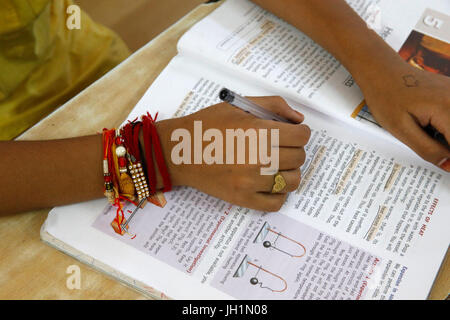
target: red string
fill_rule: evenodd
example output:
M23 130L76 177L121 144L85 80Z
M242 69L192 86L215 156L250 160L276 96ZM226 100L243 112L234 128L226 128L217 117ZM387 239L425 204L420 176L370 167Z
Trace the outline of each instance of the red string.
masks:
M151 141L153 144L156 160L158 168L163 180L163 192L171 191L172 187L170 176L165 162L165 161L157 130L154 124L159 113L156 113L154 120L147 111L147 116L143 116L144 128L147 126L147 135L144 131L144 139L151 134ZM156 187L156 178L154 186ZM146 151L148 154L147 147L146 147ZM152 153L150 149L150 154Z
M153 160L152 143L151 126L150 122L144 115L143 120L143 134L145 150L146 161L147 171L149 183L149 190L152 195L156 193L156 175L154 167Z
M114 130L103 129L103 151L104 159L107 160L108 164L108 170L111 177L111 179L115 187L119 186L118 185L117 181L117 176L115 171L112 153L112 147L114 142L115 134L115 130L113 129Z
M116 198L114 203L113 206L117 207L116 216L117 217L113 220L116 220L118 226L119 232L120 235L122 233L121 222L122 220L122 223L125 218L124 219L124 215L121 203L119 198ZM123 219L119 219L119 214L121 214L121 218Z
M127 123L122 130L122 136L130 154L135 158L137 162L142 162L141 159L141 155L139 143L139 133L141 126L142 128L142 123L140 122L136 122L136 119L132 122Z
M121 131L121 134L125 144L127 146L128 150L131 154L133 154L132 145L132 122L130 122L124 126Z
M115 134L115 130L109 130L112 132L111 137L109 140L109 148L108 146L109 151L107 157L109 170L113 183L116 188L118 188L118 179L114 163L113 151L112 149L114 142Z
M137 207L138 205L139 204L121 195L119 195L119 197L115 199L115 201L113 205L115 207L117 207L115 221L117 222L119 230L119 233L122 233L122 229L121 226L122 224L125 220L125 218L123 210L123 206L121 200L123 201L127 201L133 204ZM121 221L122 223L119 222Z
M141 162L141 155L139 143L139 133L142 126L142 124L141 122L137 122L133 129L133 139L132 143L134 155L137 161Z

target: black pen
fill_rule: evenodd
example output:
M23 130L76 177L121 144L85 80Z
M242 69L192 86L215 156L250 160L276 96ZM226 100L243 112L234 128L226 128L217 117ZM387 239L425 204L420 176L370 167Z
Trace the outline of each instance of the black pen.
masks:
M450 146L444 135L441 133L430 124L429 125L424 128L424 129L431 137L439 142L445 146L449 149L450 149Z

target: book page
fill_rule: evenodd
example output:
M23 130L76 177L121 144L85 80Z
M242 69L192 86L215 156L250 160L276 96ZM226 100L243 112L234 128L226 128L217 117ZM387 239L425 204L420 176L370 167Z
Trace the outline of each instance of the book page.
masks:
M406 148L392 147L384 141L348 128L341 122L297 105L306 116L306 123L312 128L312 138L307 147L307 161L302 168L303 181L297 192L292 193L279 213L265 213L234 206L191 188L182 187L166 194L168 202L164 209L149 205L137 213L129 225L129 232L123 236L117 235L109 225L117 212L103 200L52 210L47 221L47 232L100 261L177 299L233 298L250 299L381 299L426 298L450 240L445 231L449 221L448 177L427 164ZM273 95L270 91L217 72L183 57L176 57L147 92L130 115L130 120L147 111L156 112L163 118L188 114L217 102L218 91L224 86L246 95ZM126 207L124 216L128 218L133 207Z
M371 132L391 137L388 133L380 129L364 104L362 92L346 69L329 53L297 29L248 0L228 0L210 15L196 25L179 40L179 51L223 67L226 71L259 83L262 87L272 90L299 103L350 123L355 119L364 123ZM394 50L398 51L416 24L425 18L429 25L437 14L430 15L430 8L437 12L450 12L450 2L438 0L424 1L398 0L394 1L384 0L347 0L350 6L365 20L373 23L373 27ZM435 29L430 26L429 30Z

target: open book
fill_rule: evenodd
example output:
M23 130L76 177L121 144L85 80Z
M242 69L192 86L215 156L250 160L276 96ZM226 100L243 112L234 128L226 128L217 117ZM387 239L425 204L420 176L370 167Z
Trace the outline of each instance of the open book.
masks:
M148 90L129 116L131 120L147 111L158 112L160 118L179 117L218 102L218 92L223 86L247 96L282 95L293 108L305 114L305 122L312 130L311 139L306 147L307 159L302 168L302 180L298 190L292 192L279 213L265 213L234 206L191 188L182 187L166 194L168 203L164 208L148 205L137 213L129 225L129 234L117 235L109 225L117 213L104 199L52 209L42 229L42 239L55 247L153 297L183 299L420 299L427 297L450 242L450 176L422 159L375 124L363 104L363 96L347 71L328 53L296 29L247 0L228 0L184 35L178 43L179 52ZM375 21L374 27L396 51L408 47L405 58L418 65L413 53L428 49L420 39L433 39L448 51L449 29L434 28L439 23L450 23L450 1L381 0L377 1L347 0L362 17ZM133 208L129 206L124 209L127 218Z

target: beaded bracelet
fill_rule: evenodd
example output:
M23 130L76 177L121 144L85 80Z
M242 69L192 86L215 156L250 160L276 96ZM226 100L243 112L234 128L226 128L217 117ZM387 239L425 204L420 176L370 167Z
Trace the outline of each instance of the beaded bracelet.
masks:
M147 178L145 174L144 169L142 165L140 149L139 144L139 132L142 125L140 122L134 122L129 123L123 127L122 131L124 139L128 147L128 155L127 153L128 161L128 168L138 197L138 201L141 203L142 199L150 197L150 191L148 187Z
M116 216L111 225L116 233L123 235L128 232L128 224L134 213L126 221L123 210L124 202L127 201L139 207L143 208L148 201L163 208L167 202L163 193L171 190L171 184L170 177L165 163L159 138L155 125L156 115L154 119L148 113L142 117L142 122L136 120L129 122L121 129L103 130L103 157L104 193L110 203L117 208ZM163 192L156 190L156 175L153 160L153 153L155 153L156 160L164 185ZM139 134L142 127L143 132L146 161L146 165L142 161L139 139Z

